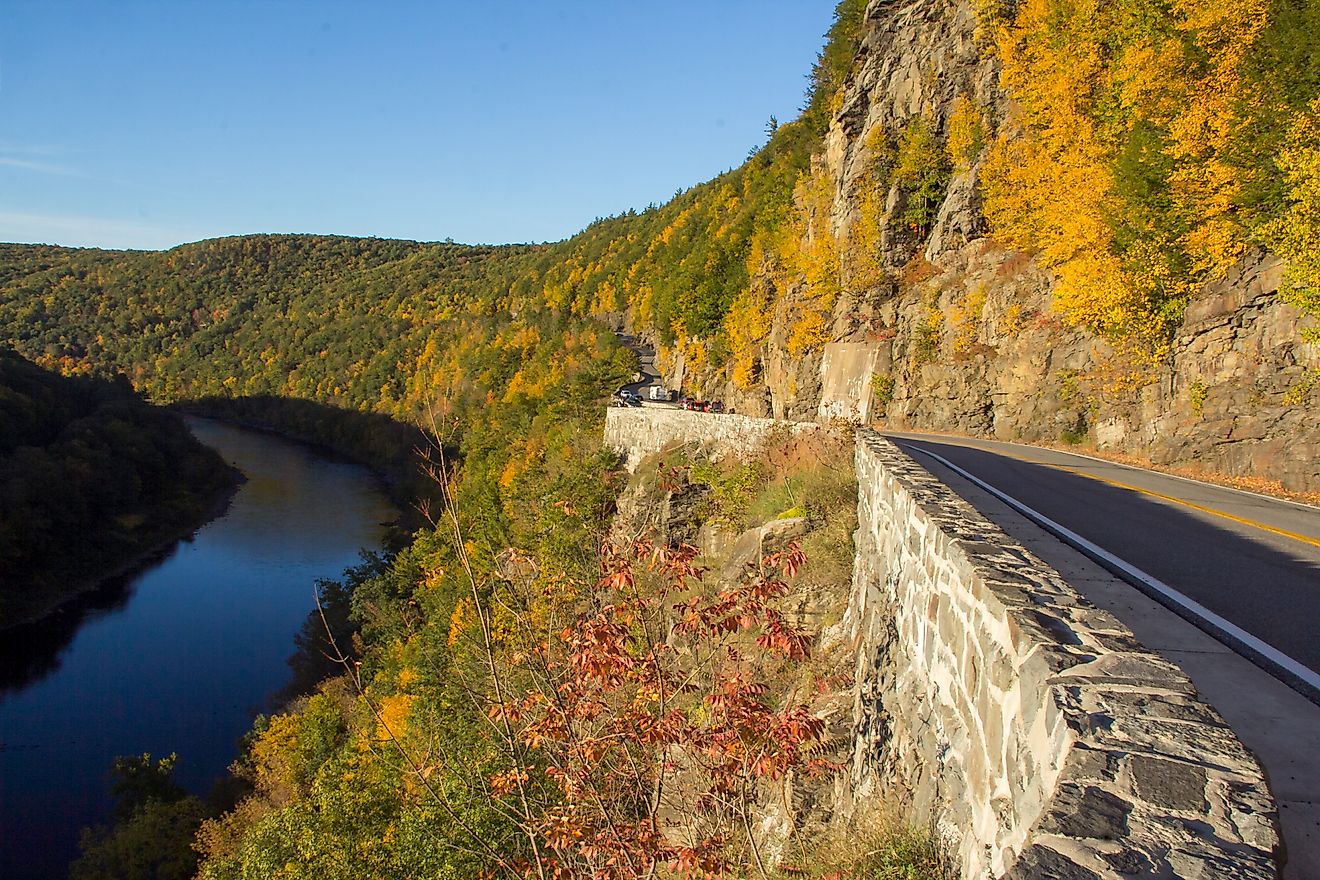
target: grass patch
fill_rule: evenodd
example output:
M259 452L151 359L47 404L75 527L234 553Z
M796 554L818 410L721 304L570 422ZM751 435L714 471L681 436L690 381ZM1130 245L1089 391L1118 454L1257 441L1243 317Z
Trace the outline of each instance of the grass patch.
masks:
M847 584L850 580L854 557L853 534L856 528L857 487L850 439L793 438L785 436L772 443L763 454L751 461L695 461L687 474L692 483L709 487L711 494L702 513L704 520L731 532L738 532L776 520L801 517L808 521L801 543L809 561L803 578L812 585Z
M846 827L834 827L815 841L816 845L810 853L801 853L799 864L791 864L787 858L781 868L780 877L809 877L818 880L949 880L956 875L954 863L944 852L932 831L891 819L871 816Z

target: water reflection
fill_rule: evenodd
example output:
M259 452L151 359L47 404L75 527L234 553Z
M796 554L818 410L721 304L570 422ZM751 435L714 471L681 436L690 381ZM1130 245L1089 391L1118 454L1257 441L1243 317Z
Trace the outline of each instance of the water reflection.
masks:
M59 669L63 651L69 646L82 623L123 609L131 599L138 574L163 563L176 552L177 544L146 559L132 571L105 581L94 589L79 595L39 621L6 629L0 639L0 705L11 692L20 691Z
M385 522L396 515L370 473L267 435L203 420L190 420L195 433L248 475L227 512L143 571L108 585L39 625L5 633L0 668L0 877L8 879L59 877L76 848L78 828L102 820L108 807L107 770L115 755L180 753L176 780L199 795L223 772L253 715L288 679L293 638L314 606L314 584L360 562L358 549L378 546Z

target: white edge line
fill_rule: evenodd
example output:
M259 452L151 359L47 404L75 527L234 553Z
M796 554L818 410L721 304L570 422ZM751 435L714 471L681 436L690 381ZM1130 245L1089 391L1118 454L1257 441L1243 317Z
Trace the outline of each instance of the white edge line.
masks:
M1088 554L1098 558L1129 577L1138 581L1212 627L1320 693L1320 675L1311 669L1151 575L1139 569L1026 505L937 454L919 447L912 447L994 495L1008 505Z
M1320 512L1320 506L1232 486L1228 486L1178 474L1129 464L1094 455L1051 447L971 437L960 437L956 435L921 434L917 432L885 432L916 442L939 442L939 438L997 444L1010 447L1055 453L1133 471L1138 474L1163 476L1202 487L1222 490L1272 502L1289 505L1311 513ZM979 449L993 454L993 450L972 446ZM1047 462L1033 462L1047 465Z

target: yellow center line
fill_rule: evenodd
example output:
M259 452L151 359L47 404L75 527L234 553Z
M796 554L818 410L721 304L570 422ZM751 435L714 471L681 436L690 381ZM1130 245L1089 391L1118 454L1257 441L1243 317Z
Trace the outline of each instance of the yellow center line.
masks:
M1276 527L1182 499L1114 480L1083 472L1070 467L1037 461L1033 463L1068 472L1075 475L1139 493L1193 509L1208 514L1304 543L1316 547L1320 547L1320 540L1294 532ZM1020 459L1026 462L1030 459Z
M1297 541L1312 546L1320 548L1320 540L1301 534L1266 524L1182 499L1107 478L1087 473L1068 466L1051 463L1003 451L973 447L967 448L976 448L989 453L1031 464L1043 466L1062 471L1179 505Z

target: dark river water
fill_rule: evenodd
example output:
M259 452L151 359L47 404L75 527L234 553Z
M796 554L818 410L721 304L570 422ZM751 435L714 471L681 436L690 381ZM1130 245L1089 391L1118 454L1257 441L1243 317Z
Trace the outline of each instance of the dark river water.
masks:
M228 511L136 573L106 585L93 596L33 627L1 634L0 663L0 879L63 877L82 826L102 820L108 813L108 769L115 755L179 755L175 780L201 795L236 756L237 743L258 711L269 711L270 696L287 683L294 636L315 604L314 583L358 562L359 549L379 546L385 524L397 515L372 473L272 436L206 420L189 419L193 432L248 476Z

